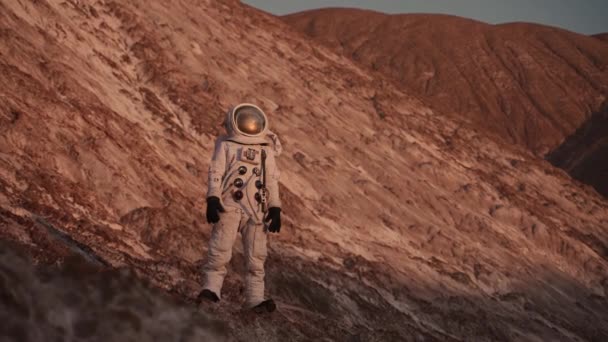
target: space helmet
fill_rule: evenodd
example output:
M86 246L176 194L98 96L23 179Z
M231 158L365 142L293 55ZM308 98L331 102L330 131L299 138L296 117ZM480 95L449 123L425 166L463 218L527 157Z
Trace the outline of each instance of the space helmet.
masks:
M225 124L229 139L240 143L249 144L258 144L268 142L266 140L269 130L268 120L266 115L260 108L255 105L247 103L243 103L236 106L228 111Z

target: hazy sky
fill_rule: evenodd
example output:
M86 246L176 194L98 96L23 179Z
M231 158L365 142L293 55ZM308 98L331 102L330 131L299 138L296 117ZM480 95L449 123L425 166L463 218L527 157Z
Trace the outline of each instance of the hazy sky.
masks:
M243 2L275 14L285 14L313 8L330 7L347 7L366 8L389 13L403 13L414 12L451 14L475 19L490 23L500 23L518 21L535 22L565 28L579 33L590 34L608 32L608 0L473 0L379 0L373 1L351 0L332 0L328 1L310 0L305 1L295 0L243 0Z

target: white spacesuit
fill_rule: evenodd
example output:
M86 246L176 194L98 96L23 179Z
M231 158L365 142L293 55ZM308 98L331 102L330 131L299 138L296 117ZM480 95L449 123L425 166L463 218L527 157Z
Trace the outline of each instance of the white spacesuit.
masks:
M281 146L276 135L269 131L267 117L261 109L251 104L241 104L228 111L225 125L228 134L217 139L212 160L209 168L207 202L207 221L214 224L209 244L208 258L203 270L206 276L204 286L199 296L199 300L219 301L221 289L226 273L226 265L230 261L237 232L241 233L245 256L247 273L246 278L246 306L257 311L273 311L276 307L272 299L264 299L264 264L267 254L267 232L280 232L280 225L279 173L274 158L281 153Z

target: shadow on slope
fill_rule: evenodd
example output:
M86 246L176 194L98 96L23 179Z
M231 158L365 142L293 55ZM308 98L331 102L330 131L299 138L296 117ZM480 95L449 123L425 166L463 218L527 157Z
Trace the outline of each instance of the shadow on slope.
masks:
M592 35L592 37L596 38L605 42L608 42L608 33L602 33L598 34Z
M547 158L552 164L565 170L574 178L584 183L591 185L602 195L608 197L608 102L605 102L601 110L593 114L574 134L570 136L557 148L547 155Z

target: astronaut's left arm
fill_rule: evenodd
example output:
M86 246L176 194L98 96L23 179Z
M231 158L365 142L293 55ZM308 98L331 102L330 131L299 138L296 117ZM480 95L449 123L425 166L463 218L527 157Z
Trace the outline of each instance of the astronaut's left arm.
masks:
M268 208L281 208L281 203L279 193L279 186L280 172L276 164L275 156L273 151L267 151L266 170L266 185L268 192Z

